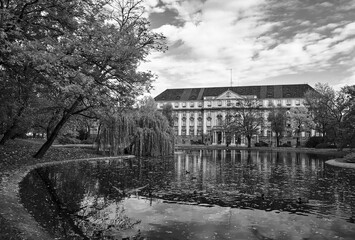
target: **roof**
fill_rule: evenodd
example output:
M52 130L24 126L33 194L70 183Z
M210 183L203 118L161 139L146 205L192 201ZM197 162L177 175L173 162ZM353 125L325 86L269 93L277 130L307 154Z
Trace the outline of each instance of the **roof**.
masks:
M205 97L216 97L228 90L230 90L240 95L255 95L258 99L273 98L277 99L280 98L303 98L305 93L309 90L315 90L307 84L293 84L291 85L272 85L250 86L226 87L219 87L197 88L166 89L166 90L154 98L157 101L186 101L201 100Z

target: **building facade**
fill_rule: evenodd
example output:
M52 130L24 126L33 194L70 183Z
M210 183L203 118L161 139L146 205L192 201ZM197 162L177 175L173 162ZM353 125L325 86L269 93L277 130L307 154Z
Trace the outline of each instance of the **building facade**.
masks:
M304 94L309 90L314 90L307 84L299 84L295 85L278 85L256 86L224 87L195 88L175 89L167 89L155 98L159 109L162 109L165 104L171 104L173 108L174 128L177 144L184 144L199 143L217 145L243 146L246 145L246 137L235 132L230 133L225 127L225 123L230 116L234 116L237 109L244 106L242 102L249 101L257 102L258 110L262 111L265 118L265 122L267 122L267 117L271 109L276 108L284 108L287 112L292 108L305 107ZM252 139L252 143L263 141L272 145L273 139L273 134L269 125L266 123ZM290 132L286 133L283 142L291 144L295 143L295 136L290 128ZM306 133L302 133L299 137L304 141L306 137ZM307 135L315 135L314 131Z

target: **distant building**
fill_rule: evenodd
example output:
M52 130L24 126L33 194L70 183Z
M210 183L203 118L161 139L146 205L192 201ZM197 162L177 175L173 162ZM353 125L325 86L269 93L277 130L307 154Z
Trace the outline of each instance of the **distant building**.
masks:
M174 129L178 144L188 144L198 142L206 144L221 145L229 145L233 146L238 145L242 146L246 144L246 138L233 132L228 140L227 133L223 126L224 121L229 114L233 114L233 111L240 106L241 101L248 99L253 99L259 102L259 109L263 110L266 120L270 108L279 107L289 110L294 107L300 107L305 106L304 95L308 90L314 90L307 84L295 84L293 85L276 85L254 86L226 87L193 88L175 89L168 89L158 95L155 99L160 110L166 104L170 103L173 107L174 123ZM273 141L271 129L266 127L259 130L259 133L253 137L253 143L263 140L269 144ZM283 142L294 144L295 141L292 133L287 133L288 138L283 138ZM306 138L304 132L301 137Z

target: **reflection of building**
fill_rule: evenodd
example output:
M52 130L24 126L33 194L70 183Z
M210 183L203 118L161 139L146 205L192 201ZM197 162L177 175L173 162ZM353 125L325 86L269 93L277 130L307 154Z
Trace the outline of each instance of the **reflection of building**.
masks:
M265 118L267 120L267 113L270 108L277 107L281 107L287 109L304 106L304 101L303 97L305 92L312 89L308 84L299 84L295 85L279 85L257 86L229 87L199 88L173 89L168 89L158 95L155 99L160 109L166 104L170 103L173 107L174 117L174 130L177 137L177 143L203 142L215 145L246 145L245 137L234 133L228 133L223 126L226 119L232 115L235 110L244 104L240 104L247 99L253 99L258 101L259 109L263 110ZM269 127L261 129L259 134L253 138L253 142L261 140L267 141L271 139L272 134ZM288 141L294 141L292 137L292 133L287 133L289 137Z

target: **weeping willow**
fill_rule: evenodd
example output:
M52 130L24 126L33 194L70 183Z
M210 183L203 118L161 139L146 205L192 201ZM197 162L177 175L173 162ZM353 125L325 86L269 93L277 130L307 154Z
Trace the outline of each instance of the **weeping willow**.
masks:
M138 156L164 156L172 154L174 150L174 134L166 118L158 111L128 110L102 120L98 141L98 146L99 150L112 156L114 156L125 153L132 154Z

